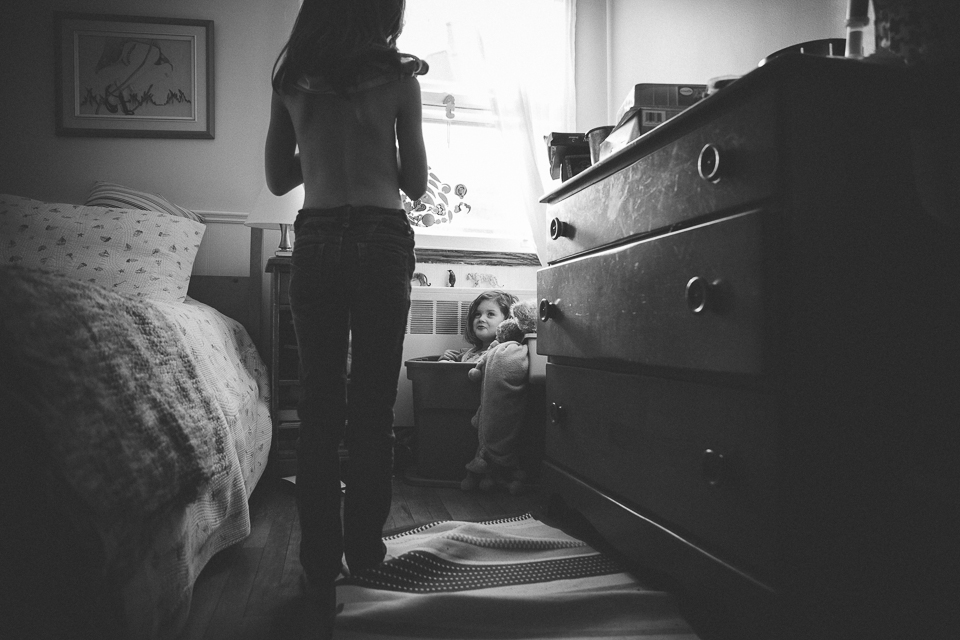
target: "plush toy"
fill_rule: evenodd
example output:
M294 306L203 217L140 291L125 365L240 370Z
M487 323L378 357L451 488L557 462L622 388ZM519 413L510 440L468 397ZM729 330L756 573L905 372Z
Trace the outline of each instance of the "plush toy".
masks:
M480 408L470 422L478 431L479 446L476 456L466 466L468 473L461 484L462 489L469 490L478 487L485 490L504 485L513 494L522 488L523 472L519 469L518 442L526 411L529 361L527 344L521 344L525 335L536 332L536 311L532 302L521 301L511 305L511 317L502 321L497 330L497 339L468 373L470 380L482 383Z
M537 330L538 309L534 301L522 300L514 303L511 307L511 318L516 321L523 334L535 334Z

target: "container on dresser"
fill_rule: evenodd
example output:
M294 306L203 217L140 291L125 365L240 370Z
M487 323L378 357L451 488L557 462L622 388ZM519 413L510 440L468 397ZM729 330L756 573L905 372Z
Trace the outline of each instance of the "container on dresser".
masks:
M690 596L721 637L853 637L871 628L905 637L935 629L955 608L937 587L957 568L956 531L944 524L958 503L952 434L960 420L960 340L956 337L960 295L952 280L960 270L958 231L928 216L914 180L912 130L925 128L921 96L934 95L904 71L844 60L790 55L769 62L548 193L548 265L538 272L539 352L548 356L545 485L569 507L582 512L617 549Z

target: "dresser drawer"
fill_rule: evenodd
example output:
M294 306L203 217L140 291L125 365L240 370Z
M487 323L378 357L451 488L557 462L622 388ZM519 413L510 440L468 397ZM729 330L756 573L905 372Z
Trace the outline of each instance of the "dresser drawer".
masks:
M776 445L774 405L770 396L760 393L679 381L547 364L547 402L551 414L546 428L546 459L582 477L652 519L684 533L706 549L750 567L759 574L770 572L775 543Z
M746 206L775 193L777 166L773 95L762 94L700 128L666 145L616 173L548 206L547 221L548 234L546 256L549 263L638 234L644 234L713 213ZM714 182L701 177L698 171L698 161L702 150L709 144L719 151L718 180Z
M619 360L632 363L707 371L758 374L764 371L764 277L772 268L764 263L761 250L764 216L761 212L751 212L568 261L538 271L538 295L541 299L541 318L538 328L538 351L545 355ZM545 307L548 320L542 320Z

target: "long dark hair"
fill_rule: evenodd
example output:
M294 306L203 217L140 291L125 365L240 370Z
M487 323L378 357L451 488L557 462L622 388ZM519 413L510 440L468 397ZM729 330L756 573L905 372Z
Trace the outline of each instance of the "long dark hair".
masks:
M304 0L290 36L275 62L272 79L273 89L279 93L291 89L302 75L319 75L338 92L343 92L365 68L377 67L390 71L400 72L400 58L396 48L396 40L402 30L405 0Z
M480 294L471 304L467 312L466 317L465 339L476 348L481 348L484 344L476 334L473 325L473 317L480 305L485 300L490 300L497 304L501 311L505 319L511 317L511 305L518 301L518 298L512 294L501 290L489 290Z

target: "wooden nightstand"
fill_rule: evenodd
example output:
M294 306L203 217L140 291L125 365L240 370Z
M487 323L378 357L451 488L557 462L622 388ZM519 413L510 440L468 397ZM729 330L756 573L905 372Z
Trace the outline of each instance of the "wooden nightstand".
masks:
M273 420L273 441L270 460L271 466L281 478L297 474L296 447L300 424L297 412L297 405L301 391L299 379L299 360L296 337L289 301L289 286L291 271L291 257L273 257L267 261L266 272L271 273L269 358L271 382L271 413Z

